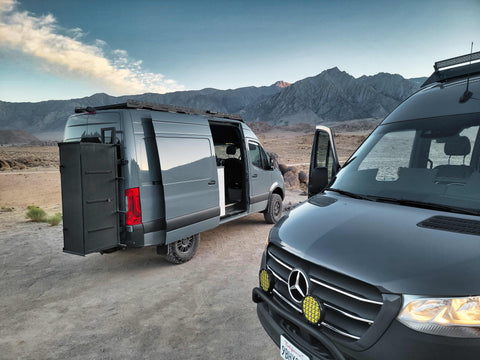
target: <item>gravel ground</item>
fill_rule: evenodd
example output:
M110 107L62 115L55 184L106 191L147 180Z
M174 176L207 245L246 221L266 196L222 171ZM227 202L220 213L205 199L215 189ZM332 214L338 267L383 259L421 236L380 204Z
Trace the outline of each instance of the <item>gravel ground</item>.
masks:
M256 315L256 308L251 299L251 289L257 285L258 267L270 225L265 224L261 214L253 214L203 233L197 255L189 263L173 266L155 253L155 248L130 249L107 255L93 254L83 257L62 253L63 242L61 225L56 227L26 221L21 209L17 207L13 212L0 211L0 290L0 358L5 359L279 359L279 351L260 325ZM306 198L298 192L290 193L285 203L291 206Z

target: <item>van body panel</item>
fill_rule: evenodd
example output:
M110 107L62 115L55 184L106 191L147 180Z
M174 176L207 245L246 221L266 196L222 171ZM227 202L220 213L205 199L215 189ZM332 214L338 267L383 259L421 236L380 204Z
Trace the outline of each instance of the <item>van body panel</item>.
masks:
M437 296L453 296L474 294L479 291L479 285L464 275L465 271L472 273L480 273L480 263L477 258L480 251L480 243L478 236L421 227L417 225L433 216L446 216L454 218L465 218L465 216L440 211L364 201L326 191L326 195L318 195L289 212L283 219L281 227L273 229L271 238L273 242L290 252L313 263L346 275L355 274L355 278L378 287L382 292ZM328 206L315 205L324 203L323 198L337 200ZM478 217L468 215L466 218L478 221ZM318 226L320 220L322 225L321 232ZM292 239L303 239L293 243ZM449 258L446 254L456 254ZM369 267L365 264L376 264ZM409 265L405 266L406 258Z
M209 128L208 120L204 118L196 118L194 124L188 115L169 114L163 121L152 119L153 126L155 133L160 165L165 204L166 236L166 244L197 233L199 228L205 230L218 225L220 212L219 203L218 179L213 141ZM168 117L176 117L178 122L174 122Z

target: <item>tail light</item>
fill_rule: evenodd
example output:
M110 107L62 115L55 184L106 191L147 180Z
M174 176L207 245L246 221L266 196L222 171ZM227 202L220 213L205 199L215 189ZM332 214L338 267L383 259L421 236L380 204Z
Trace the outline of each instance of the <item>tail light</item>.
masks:
M126 225L138 225L142 223L140 201L139 188L125 189L126 205L127 210L125 218Z

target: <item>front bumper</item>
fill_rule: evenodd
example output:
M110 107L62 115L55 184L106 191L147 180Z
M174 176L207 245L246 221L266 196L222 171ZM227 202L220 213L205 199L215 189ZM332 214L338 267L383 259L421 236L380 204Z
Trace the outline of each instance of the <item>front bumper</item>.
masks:
M396 320L392 322L383 335L370 347L360 352L340 345L326 335L294 316L288 311L279 306L274 299L259 288L254 288L252 294L252 299L257 305L257 314L262 325L271 338L278 346L280 342L280 335L283 335L309 356L311 360L388 360L451 360L455 359L468 360L478 359L480 352L480 339L464 339L435 336L417 332L408 328Z

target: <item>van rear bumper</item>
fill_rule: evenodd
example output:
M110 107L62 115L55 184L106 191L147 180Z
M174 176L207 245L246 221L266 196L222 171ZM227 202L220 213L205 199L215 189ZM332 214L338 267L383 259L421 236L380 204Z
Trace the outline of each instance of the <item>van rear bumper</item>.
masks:
M257 305L257 315L263 327L275 343L279 346L281 334L285 337L313 360L386 360L428 360L448 360L455 359L470 360L477 359L480 352L480 339L469 339L434 336L415 331L394 320L381 337L368 349L361 351L357 351L341 346L328 336L320 332L306 323L299 320L287 311L278 306L273 298L266 294L259 288L254 288L252 294L252 299Z

